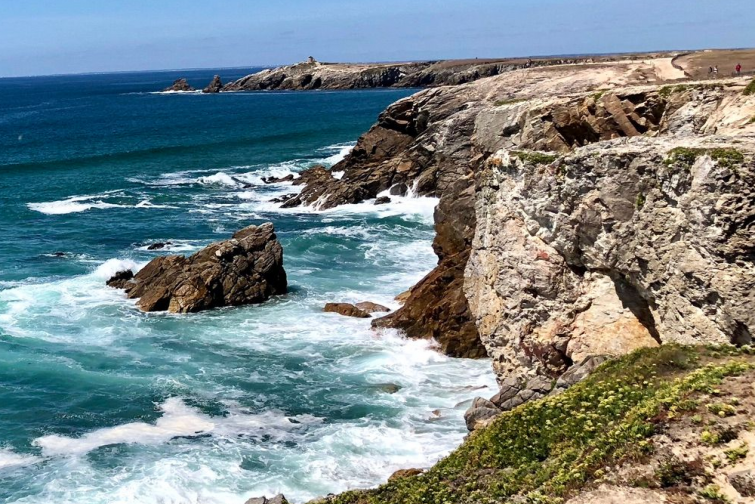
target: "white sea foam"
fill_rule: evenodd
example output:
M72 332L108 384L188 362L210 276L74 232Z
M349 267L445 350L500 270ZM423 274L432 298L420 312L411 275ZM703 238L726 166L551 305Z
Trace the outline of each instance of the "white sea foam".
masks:
M234 187L238 186L239 182L229 175L223 172L218 172L213 175L201 177L200 176L197 180L200 184L207 185L225 186Z
M41 458L36 456L19 454L12 450L7 448L0 448L0 471L15 468L22 467L34 464L42 460Z
M130 259L114 259L116 258L108 260L102 264L94 271L93 275L99 279L104 280L108 280L115 274L121 271L130 270L133 272L137 272L143 266Z
M132 444L151 445L164 443L176 437L182 437L199 435L212 431L215 425L211 418L204 415L189 407L181 400L177 398L170 398L159 406L163 414L154 425L141 422L136 422L97 430L86 434L78 438L56 435L43 436L34 440L33 444L41 448L44 456L66 456L81 455L100 447L116 444Z
M47 202L33 203L28 203L27 207L32 210L40 212L49 215L60 215L83 212L92 209L122 208L125 205L110 203L102 201L102 196L78 196L63 200Z

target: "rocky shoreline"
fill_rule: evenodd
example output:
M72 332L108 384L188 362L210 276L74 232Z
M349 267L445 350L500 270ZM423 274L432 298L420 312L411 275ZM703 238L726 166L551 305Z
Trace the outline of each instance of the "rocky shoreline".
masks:
M578 61L513 67L488 73L456 67L445 78L433 73L434 63L335 70L315 61L249 76L223 87L222 91L277 89L346 89L403 85L446 86L424 90L387 108L345 159L329 170L317 165L294 180L271 180L302 187L281 203L283 207L312 206L322 209L408 194L439 197L435 215L437 267L402 297L403 307L371 322L374 328L400 328L408 337L436 339L444 353L458 357L491 357L501 390L491 399L477 398L465 417L470 430L487 431L503 414L531 401L559 395L584 380L607 359L670 345L750 345L755 327L755 97L746 91L747 79L735 78L698 82L687 79L687 72L667 57L613 61ZM367 319L369 312L353 305L332 304L325 310ZM364 502L347 496L330 498L328 502ZM401 481L424 476L408 472Z

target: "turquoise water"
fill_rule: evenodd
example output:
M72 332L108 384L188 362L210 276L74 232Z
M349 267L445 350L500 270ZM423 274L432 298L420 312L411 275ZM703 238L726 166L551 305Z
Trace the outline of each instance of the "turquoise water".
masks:
M408 341L393 332L374 333L367 322L320 312L324 302L369 300L396 307L393 297L420 279L436 262L431 248L433 199L406 197L379 208L368 203L322 212L313 209L281 210L268 199L297 190L287 185L261 185L261 176L294 173L314 163L332 164L343 157L386 105L411 93L407 90L209 95L152 93L178 77L169 72L0 80L0 503L243 503L248 497L283 492L294 502L349 488L376 485L398 468L427 466L458 445L465 433L462 414L473 395L491 395L494 382L488 362L450 359L435 352L426 341ZM261 305L182 316L140 313L122 293L104 286L109 275L125 267L137 269L159 253L190 253L245 226L266 221L274 222L283 245L291 293ZM190 72L190 82L201 87L214 72ZM154 241L171 241L170 250L150 252L145 248ZM226 81L248 71L220 71ZM387 394L385 384L400 385L398 393Z

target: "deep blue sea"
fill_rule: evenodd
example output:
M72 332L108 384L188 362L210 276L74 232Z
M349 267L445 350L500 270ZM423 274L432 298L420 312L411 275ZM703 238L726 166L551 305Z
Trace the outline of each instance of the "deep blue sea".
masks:
M369 321L320 312L325 302L370 300L396 308L394 296L411 286L434 266L432 216L435 199L406 197L377 208L369 202L321 212L315 208L281 210L270 198L297 190L287 184L263 185L261 176L293 174L315 163L331 165L343 157L387 105L411 93L408 89L305 93L277 92L208 95L155 93L182 75L201 88L218 72L225 82L251 72L245 69L0 79L0 502L49 504L146 503L242 504L249 497L282 493L295 503L332 492L378 484L399 468L428 466L459 444L466 432L461 415L474 395L491 395L495 383L488 362L451 359L436 353L427 341L407 341L394 332L372 332ZM160 253L190 253L247 225L273 221L282 243L291 292L261 305L185 315L143 314L121 292L105 287L105 279L121 268L138 269ZM171 241L167 250L147 251L148 244ZM387 383L401 387L393 395Z

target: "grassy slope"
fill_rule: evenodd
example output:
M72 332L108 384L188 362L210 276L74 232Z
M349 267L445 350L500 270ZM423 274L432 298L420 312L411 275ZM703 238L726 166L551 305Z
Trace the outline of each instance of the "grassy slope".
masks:
M397 479L373 490L348 492L328 499L331 504L368 504L489 503L510 502L557 503L587 487L602 475L604 466L645 459L653 450L652 437L669 419L682 415L690 415L700 406L694 397L710 391L726 377L745 373L755 365L752 348L716 347L684 347L669 345L654 349L645 349L605 364L586 380L560 395L529 403L502 415L490 426L469 436L461 447L424 474Z

